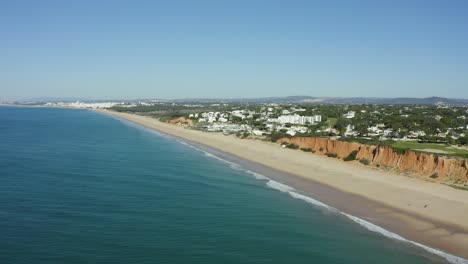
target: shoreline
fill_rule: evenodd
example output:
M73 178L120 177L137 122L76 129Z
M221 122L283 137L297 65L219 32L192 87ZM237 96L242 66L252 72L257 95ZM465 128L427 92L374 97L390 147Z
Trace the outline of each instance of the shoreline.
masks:
M305 193L309 196L335 208L346 215L350 214L397 234L411 241L461 257L468 258L468 223L463 219L468 219L468 192L454 189L443 185L378 171L350 164L341 164L337 161L293 150L285 149L276 144L260 141L236 139L235 137L186 129L179 126L167 124L153 118L132 114L103 110L92 110L140 125L148 129L161 132L195 145L202 150L211 153L215 151L217 156L245 167L256 173L267 175L269 179L283 183Z

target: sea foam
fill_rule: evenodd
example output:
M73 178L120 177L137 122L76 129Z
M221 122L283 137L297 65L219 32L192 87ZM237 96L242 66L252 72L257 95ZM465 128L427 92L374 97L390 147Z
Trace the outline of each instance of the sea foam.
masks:
M290 191L289 194L291 196L294 198L303 200L306 202L319 207L325 208L331 211L336 211L336 209L325 204L319 201L307 196L294 192Z
M399 235L389 231L376 225L355 216L341 212L340 213L355 222L364 227L370 231L378 233L386 237L397 240L406 242L412 244L438 256L442 257L451 263L458 264L467 264L468 260L463 258L446 253L437 249L432 248L424 245L404 238Z
M270 180L265 184L269 187L280 191L283 192L289 193L289 192L294 190L295 189L287 185L271 180Z
M245 170L246 173L250 174L256 178L256 179L261 180L269 180L269 178L263 175L249 170Z

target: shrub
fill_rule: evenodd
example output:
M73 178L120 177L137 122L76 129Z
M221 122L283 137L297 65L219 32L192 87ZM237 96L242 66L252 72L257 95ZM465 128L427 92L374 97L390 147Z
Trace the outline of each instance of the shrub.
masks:
M272 132L270 136L271 143L272 142L276 142L278 140L282 138L288 138L292 137L290 135L280 131L278 132Z
M434 179L438 178L438 174L436 172L434 173L429 177L433 179Z
M467 145L468 143L468 136L463 136L465 137L460 137L458 140L460 145Z
M318 150L321 152L324 150L322 147Z
M402 148L396 147L392 147L393 151L400 155L404 154L410 149L408 148Z
M369 165L370 163L370 161L366 159L362 159L358 161L364 165Z
M337 158L339 156L335 153L326 153L326 156L334 158Z
M358 153L358 150L355 150L351 152L347 157L342 160L346 161L351 161L355 160Z
M299 146L295 144L291 143L289 144L285 147L292 149L299 149Z
M302 151L307 152L312 152L312 149L310 148L301 148Z

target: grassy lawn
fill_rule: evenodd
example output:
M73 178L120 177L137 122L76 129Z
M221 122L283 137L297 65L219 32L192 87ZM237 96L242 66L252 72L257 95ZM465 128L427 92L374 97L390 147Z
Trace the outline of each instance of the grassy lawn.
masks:
M398 141L394 143L393 142L392 146L397 148L414 150L417 151L421 151L431 153L437 153L438 151L442 151L446 153L438 153L443 155L445 154L448 155L464 157L464 158L468 158L468 150L466 149L458 149L444 144L428 143L423 143L403 141ZM436 151L431 151L431 150L435 150Z

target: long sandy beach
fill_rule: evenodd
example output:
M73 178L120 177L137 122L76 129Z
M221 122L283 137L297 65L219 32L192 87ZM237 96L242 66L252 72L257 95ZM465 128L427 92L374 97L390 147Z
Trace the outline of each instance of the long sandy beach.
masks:
M105 110L96 111L130 121L149 128L193 142L286 174L291 176L282 178L283 182L294 187L310 193L317 199L344 212L354 215L400 235L407 239L432 247L457 256L468 258L468 192L443 185L368 168L359 164L351 164L320 156L300 151L282 148L277 144L262 141L239 139L234 136L228 136L218 133L209 133L187 129L182 127L161 122L153 118L142 116Z

